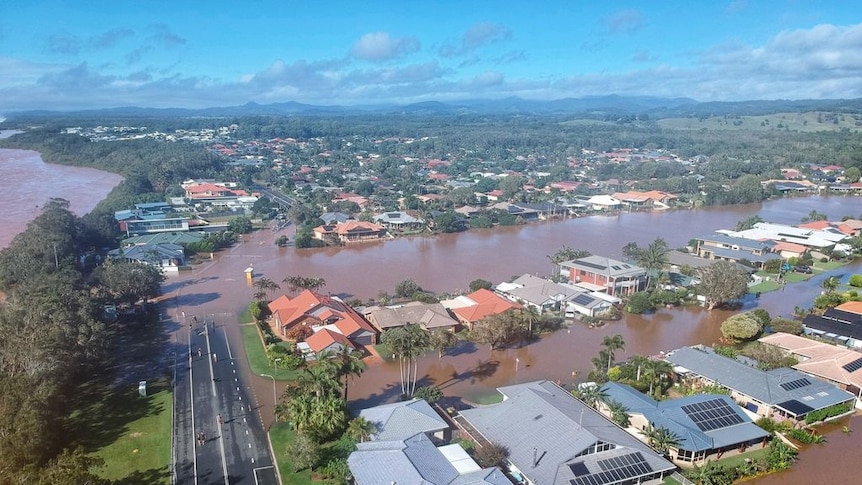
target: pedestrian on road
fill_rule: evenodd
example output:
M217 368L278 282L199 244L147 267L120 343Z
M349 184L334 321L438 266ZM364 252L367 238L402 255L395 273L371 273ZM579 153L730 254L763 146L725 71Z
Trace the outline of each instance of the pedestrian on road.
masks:
M213 363L216 363L217 361L217 357L216 353L213 353L212 356Z
M200 357L202 357L202 349L200 347L197 350L199 358Z
M217 417L218 423L219 425L223 425L223 419L221 414L218 414Z

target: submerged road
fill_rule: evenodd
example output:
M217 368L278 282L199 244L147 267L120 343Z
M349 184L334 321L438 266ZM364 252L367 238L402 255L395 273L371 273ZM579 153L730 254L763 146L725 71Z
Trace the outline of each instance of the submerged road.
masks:
M246 364L234 358L223 325L236 316L226 314L188 315L177 309L175 317L180 324L174 335L179 348L187 349L177 357L174 399L175 412L174 427L174 483L201 485L229 485L238 484L261 485L279 485L271 456L267 438L256 410L257 404L249 398L248 383L244 382L237 366Z

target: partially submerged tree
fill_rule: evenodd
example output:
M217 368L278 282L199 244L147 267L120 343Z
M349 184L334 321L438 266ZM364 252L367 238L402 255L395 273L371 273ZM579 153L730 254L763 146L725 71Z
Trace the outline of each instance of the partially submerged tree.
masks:
M700 269L699 274L700 283L697 287L698 292L706 299L707 309L711 310L722 304L738 299L747 293L749 277L747 273L738 267L735 263L727 261L718 261Z
M383 333L381 337L381 342L389 347L399 361L399 366L402 396L413 396L417 378L418 366L417 359L430 349L430 335L417 324L408 324L401 327L394 328Z
M722 323L720 328L722 335L726 338L739 341L745 341L753 339L761 333L762 329L762 324L757 318L750 313L741 313L730 317Z

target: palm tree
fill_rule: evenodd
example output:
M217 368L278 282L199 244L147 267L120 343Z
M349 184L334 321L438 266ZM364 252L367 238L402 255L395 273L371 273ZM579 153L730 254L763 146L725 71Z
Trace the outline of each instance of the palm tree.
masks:
M834 276L825 279L821 282L820 286L827 292L831 292L835 290L840 284L840 280Z
M609 399L608 395L602 387L594 384L584 384L579 386L574 390L572 392L573 396L577 398L592 408L597 408L598 404L607 402Z
M530 305L523 305L518 314L518 318L520 319L523 324L527 326L527 336L532 338L533 334L533 325L538 322L542 318L538 311L534 306Z
M269 298L269 293L278 289L280 289L280 285L271 280L267 278L261 278L254 282L254 287L258 290L255 294L255 298L261 301ZM262 293L264 298L257 298Z
M684 474L686 478L699 485L718 485L725 483L722 479L725 472L724 468L715 464L715 463L709 461L702 467L695 464L692 469Z
M431 344L429 334L417 324L406 324L406 325L386 331L381 338L382 343L386 344L399 359L399 366L402 388L402 394L406 396L412 396L415 390L418 368L417 358L429 350Z
M365 369L365 366L361 359L363 355L358 351L345 346L338 353L328 355L324 354L326 359L334 363L336 368L338 379L343 378L343 398L347 400L348 382L353 376L359 377Z
M354 440L358 442L363 442L369 439L377 430L375 424L360 416L353 419L348 423L347 434Z
M669 255L670 249L666 241L661 238L657 238L644 249L637 252L637 262L647 270L647 288L649 288L651 283L651 278L650 274L653 270L659 273L669 264Z
M602 341L602 345L607 349L607 370L609 371L612 366L614 359L614 351L619 350L625 350L625 343L622 335L618 334L611 336L605 336Z
M649 396L654 397L664 389L664 384L673 380L674 373L672 364L664 360L652 359L648 359L642 363L643 373L643 378L649 382Z
M613 421L620 426L625 428L631 425L630 420L629 409L624 405L618 401L612 399L606 402L611 419Z
M650 424L645 430L641 432L648 439L648 443L651 447L664 456L668 456L669 452L671 448L678 448L681 443L681 438L675 433L664 427L660 427L656 428Z

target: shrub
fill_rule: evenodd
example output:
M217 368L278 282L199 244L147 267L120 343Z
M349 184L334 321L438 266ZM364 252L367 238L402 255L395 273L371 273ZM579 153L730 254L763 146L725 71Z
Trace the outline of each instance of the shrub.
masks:
M800 336L803 332L803 325L801 321L783 318L774 318L769 325L773 332L782 332Z
M853 274L849 279L849 285L853 287L862 287L862 274Z
M805 417L806 424L810 424L825 420L829 418L849 412L852 408L852 404L838 404L819 410L810 412Z
M642 314L655 309L648 293L644 292L639 292L631 296L625 307L625 310L630 313L637 314Z
M417 388L414 394L415 398L423 399L430 404L432 404L440 400L443 396L443 392L436 386L425 386Z
M817 434L813 429L809 428L805 429L795 428L788 431L787 435L799 442L805 444L809 444L816 443L821 444L825 442L825 438L821 435Z
M502 466L503 462L508 456L509 452L506 447L495 443L490 443L476 449L476 460L481 467L488 468L496 466Z
M742 313L730 317L722 323L720 329L723 336L730 339L743 341L750 340L757 336L762 330L762 326L760 322L755 316L748 313Z

